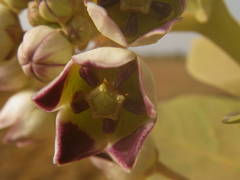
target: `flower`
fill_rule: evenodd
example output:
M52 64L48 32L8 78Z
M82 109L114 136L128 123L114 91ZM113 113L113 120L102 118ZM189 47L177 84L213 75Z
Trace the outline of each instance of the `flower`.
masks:
M18 58L24 72L27 76L32 76L38 80L43 82L47 82L51 80L57 76L61 71L64 67L66 63L70 60L73 53L73 48L69 41L57 30L49 27L41 25L33 28L27 32L24 36L23 41L19 47L18 52Z
M22 31L19 23L17 19L17 16L13 13L6 7L2 4L0 4L0 49L1 49L0 54L0 62L5 61L12 58L15 55L16 49L20 42L22 37Z
M97 29L105 36L115 42L123 46L137 46L141 45L154 43L160 39L164 35L168 32L174 23L183 11L184 7L184 0L168 0L170 1L162 0L120 0L94 0L97 4L90 1L86 1L86 5L89 15L94 23Z
M3 140L6 143L15 143L18 147L24 146L35 141L37 141L43 138L45 134L46 127L49 128L50 126L49 120L52 118L52 115L44 112L38 109L32 101L31 99L33 92L29 91L22 91L12 96L6 103L0 112L0 129L9 128L6 134L4 135Z
M125 49L109 47L102 47L73 56L72 60L68 63L62 73L53 81L34 96L33 100L38 106L46 111L58 111L57 116L54 163L58 164L62 164L77 160L104 152L108 154L115 162L125 169L129 169L133 167L139 152L145 139L153 127L157 117L155 101L155 96L153 84L151 76L140 58L130 51Z

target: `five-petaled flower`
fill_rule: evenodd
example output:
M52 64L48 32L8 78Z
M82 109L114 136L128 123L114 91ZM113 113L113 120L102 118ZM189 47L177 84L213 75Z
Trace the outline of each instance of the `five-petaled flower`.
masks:
M125 169L132 168L144 141L154 125L157 118L154 89L151 76L140 58L130 51L125 49L109 47L93 49L92 50L73 56L72 60L68 63L62 73L53 81L34 96L33 100L38 106L47 111L58 111L57 115L54 163L58 164L62 164L101 153L107 153L111 159Z
M185 2L184 0L117 0L85 0L88 13L95 25L99 32L108 38L124 47L129 46L138 46L147 44L151 44L156 42L168 32L184 10Z

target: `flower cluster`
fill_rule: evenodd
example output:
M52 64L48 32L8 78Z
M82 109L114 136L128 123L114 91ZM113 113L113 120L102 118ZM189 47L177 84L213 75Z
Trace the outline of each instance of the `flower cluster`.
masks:
M157 110L154 84L151 74L141 58L127 48L131 46L137 46L155 43L169 31L173 25L178 20L184 9L184 0L33 0L1 0L0 5L0 45L1 49L0 56L1 67L0 76L0 91L20 91L9 99L0 112L0 128L10 127L5 137L5 142L13 142L23 146L39 138L34 135L44 128L39 126L46 123L46 119L51 119L56 113L56 133L54 163L62 164L81 159L89 156L102 157L119 165L124 169L128 170L132 168L144 142L157 120ZM27 7L28 19L33 28L24 33L17 18L18 13Z

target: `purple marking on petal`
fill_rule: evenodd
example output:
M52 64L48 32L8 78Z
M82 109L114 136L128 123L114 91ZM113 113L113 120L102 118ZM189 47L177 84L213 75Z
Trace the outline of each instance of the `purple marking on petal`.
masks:
M139 128L134 132L130 135L120 140L109 148L107 151L112 158L121 166L126 169L131 169L136 161L137 155L138 155L143 144L146 138L153 127L154 123L152 120L151 122L150 122Z
M124 31L124 34L129 37L130 36L135 36L138 32L138 17L136 13L131 13L128 18L126 24Z
M54 163L58 164L62 164L81 159L99 153L100 151L95 148L95 141L84 132L80 130L78 126L69 122L63 122L57 121L56 136L55 148Z
M119 88L124 82L125 81L130 78L131 74L135 71L137 70L137 65L136 61L132 61L127 64L121 67L120 66L120 71L117 78L116 83L115 81L114 86L115 88Z
M33 96L33 101L40 107L47 111L52 111L57 106L60 101L62 92L63 92L65 81L67 78L67 74L68 76L69 69L65 69L62 74L49 85L45 88L40 91L34 98Z
M114 120L105 118L104 120L103 118L103 131L108 134L113 133L114 132L116 128L116 123L118 123Z
M170 4L162 2L155 1L153 2L152 3L152 8L155 12L159 14L160 18L163 19L167 17L171 14L172 10L172 8Z
M126 110L135 114L140 114L138 115L146 113L146 108L143 100L138 100L138 101L127 98L126 99L124 102L123 106Z
M98 0L98 3L100 6L107 7L111 6L119 2L121 0Z
M87 82L90 86L95 87L99 84L99 81L92 68L94 68L88 65L85 66L81 66L80 70L79 71L80 76Z
M88 103L87 102L84 98L84 94L81 92L76 92L73 96L72 100L71 107L74 113L79 113L88 109L89 107Z

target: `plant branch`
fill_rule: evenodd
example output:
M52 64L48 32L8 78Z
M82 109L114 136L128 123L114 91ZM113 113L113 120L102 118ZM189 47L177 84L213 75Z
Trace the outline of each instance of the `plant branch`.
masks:
M161 174L168 178L172 179L173 180L189 180L189 179L180 174L176 172L166 165L161 162L158 162L155 167L154 171L156 174L156 172Z
M205 36L210 39L227 53L235 60L239 63L240 63L240 54L239 50L240 36L240 25L231 15L223 1L224 0L216 0L212 9L212 11L208 21L205 23L201 23L197 21L194 17L189 17L183 18L183 20L176 25L173 30L180 31L195 31Z

